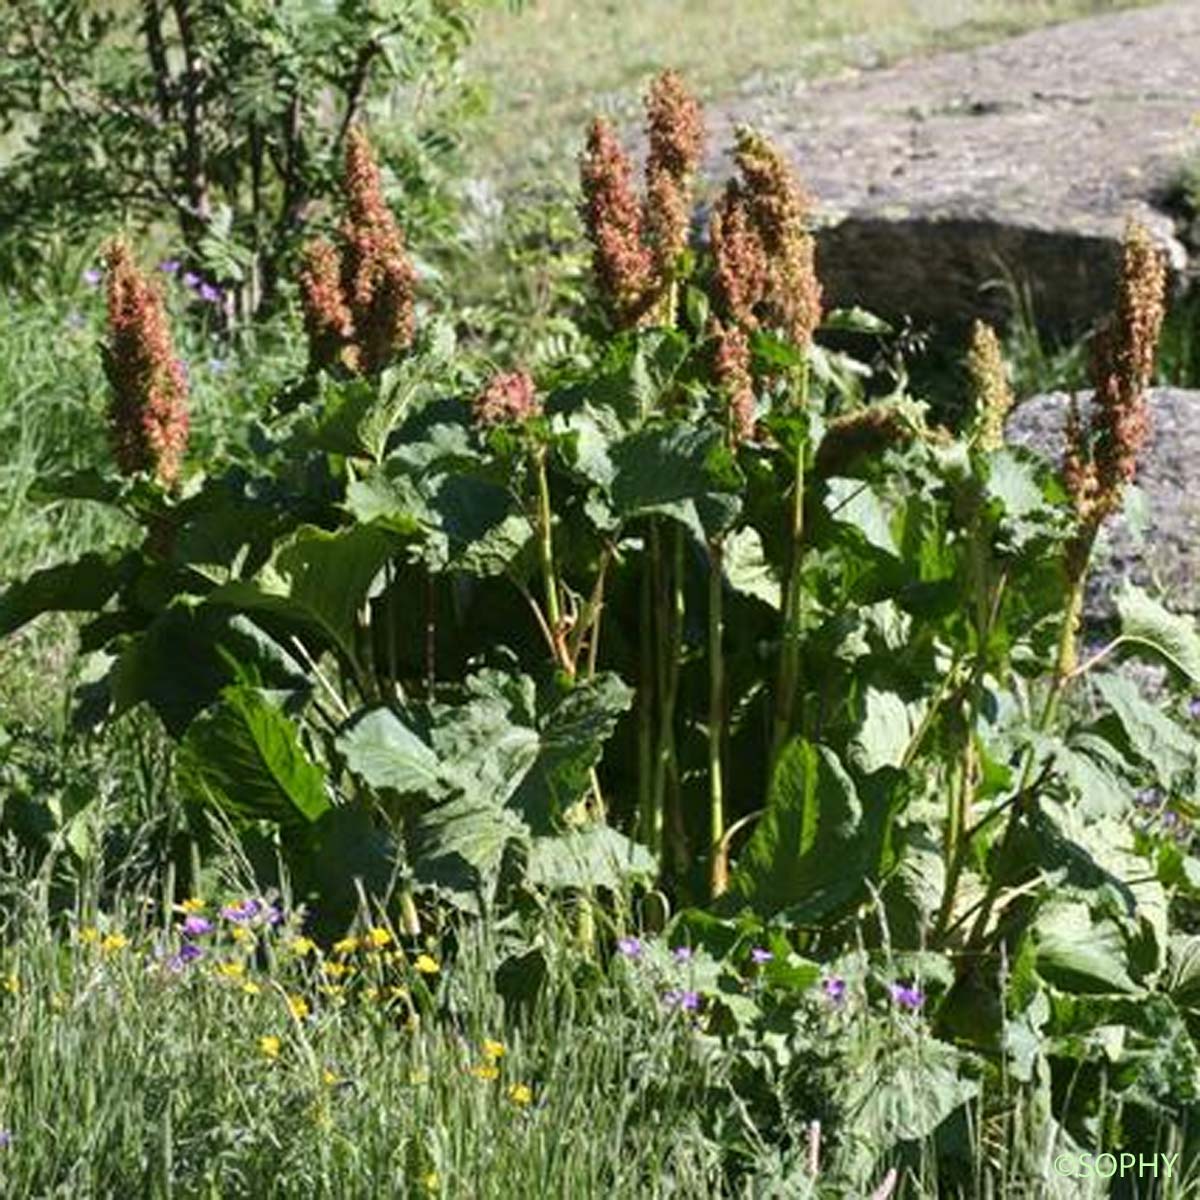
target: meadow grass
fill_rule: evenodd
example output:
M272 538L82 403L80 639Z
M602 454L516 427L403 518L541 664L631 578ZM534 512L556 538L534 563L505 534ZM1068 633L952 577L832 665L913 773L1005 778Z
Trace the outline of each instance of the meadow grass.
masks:
M920 0L742 0L733 6L720 0L605 0L597 4L572 0L530 0L525 4L494 8L485 14L465 64L484 84L492 109L471 140L470 160L476 173L501 179L572 170L585 124L596 111L637 122L640 94L649 76L669 65L681 71L701 99L713 104L737 89L787 95L805 81L845 70L876 66L908 56L974 45L1063 20L1136 6L1111 0Z

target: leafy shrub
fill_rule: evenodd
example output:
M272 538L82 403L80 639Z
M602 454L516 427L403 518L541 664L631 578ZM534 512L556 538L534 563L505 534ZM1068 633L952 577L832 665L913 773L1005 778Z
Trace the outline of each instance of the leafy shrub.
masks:
M868 314L822 311L804 194L782 157L757 134L739 135L738 177L714 211L710 255L701 259L679 235L699 150L698 111L671 75L652 90L645 196L610 128L594 125L583 163L586 214L607 333L592 364L496 374L458 351L451 326L437 319L409 328L400 255L370 177L366 227L347 218L341 250L309 256L310 370L257 417L240 460L60 479L56 493L115 505L143 529L142 544L37 573L0 599L0 635L52 609L91 613L81 639L105 667L82 697L91 720L150 706L178 744L178 779L194 804L232 826L263 887L278 884L278 856L323 935L340 933L368 895L411 937L458 912L518 914L564 902L584 950L628 921L631 894L648 921L663 926L664 893L684 906L667 935L705 964L705 984L676 997L702 1013L705 1034L739 1050L737 1092L776 1132L783 1171L816 1094L858 1117L830 1131L829 1175L858 1190L910 1143L953 1140L964 1116L1005 1131L1009 1080L1035 1104L1047 1143L1104 1144L1191 1110L1197 1099L1191 937L1171 934L1169 915L1193 911L1200 875L1189 849L1198 749L1182 688L1200 685L1200 636L1134 587L1119 595L1120 633L1079 657L1082 595L1095 540L1133 474L1145 431L1145 398L1162 312L1162 266L1143 231L1130 228L1113 318L1095 344L1091 408L1074 410L1061 469L1002 442L1009 397L994 339L979 331L971 359L978 412L960 436L929 425L923 405L902 390L865 404L859 364L817 341L820 330L884 331ZM814 986L824 974L829 1004L850 994L893 1015L922 1010L932 1025L854 1047L856 1071L813 1054ZM1109 665L1126 653L1159 663L1179 689L1160 707ZM763 986L750 997L739 965L757 950ZM384 352L361 353L365 330L382 331Z
M188 267L214 295L226 291L226 315L254 313L271 304L291 253L315 220L318 204L328 195L346 134L357 119L389 109L394 165L405 184L412 224L435 228L445 219L446 202L438 193L439 158L454 143L450 132L471 101L454 65L471 32L473 6L436 0L342 1L332 4L301 0L269 5L243 0L212 4L181 0L100 7L76 0L46 5L33 0L16 0L0 14L0 112L17 137L17 151L0 173L0 223L6 230L4 249L16 274L36 265L38 256L29 252L49 233L72 235L125 216L141 224L169 219L178 231ZM397 97L403 105L404 123L394 122Z

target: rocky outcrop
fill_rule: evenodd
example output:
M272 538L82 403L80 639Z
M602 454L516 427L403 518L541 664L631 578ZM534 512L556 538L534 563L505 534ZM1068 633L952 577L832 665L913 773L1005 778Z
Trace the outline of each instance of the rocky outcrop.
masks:
M1135 502L1107 525L1089 586L1086 611L1094 618L1112 614L1112 592L1126 577L1160 597L1174 611L1200 613L1200 391L1163 388L1149 392L1151 429L1139 466ZM1062 393L1033 397L1014 410L1008 422L1008 441L1038 450L1057 463L1061 458L1068 398ZM1081 413L1086 417L1090 398L1081 393Z
M976 315L1003 322L1011 297L995 284L1006 277L1029 290L1040 323L1076 333L1108 309L1122 228L1131 214L1146 222L1168 251L1177 279L1187 265L1166 201L1189 154L1200 152L1200 3L1176 2L1072 22L968 51L942 54L842 79L734 100L709 113L712 147L729 147L736 124L751 123L776 139L789 153L820 204L819 269L832 304L860 304L884 315L954 323ZM728 176L733 167L724 151L706 165L710 180Z

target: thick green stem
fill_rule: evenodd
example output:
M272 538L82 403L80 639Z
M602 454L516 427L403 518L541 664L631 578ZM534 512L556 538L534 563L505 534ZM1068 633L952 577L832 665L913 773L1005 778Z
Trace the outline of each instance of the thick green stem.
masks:
M1039 733L1044 733L1056 717L1061 697L1077 665L1076 638L1081 620L1088 567L1097 531L1085 529L1077 542L1068 551L1068 592L1052 681L1037 729ZM968 940L970 946L978 945L986 932L1001 885L998 875L992 875ZM1004 861L1025 808L1023 803L1013 804L1002 839L999 858ZM1017 796L1022 797L1029 786L1035 761L1035 747L1031 744L1025 755Z
M640 674L637 700L638 710L638 766L639 823L641 838L657 857L661 856L662 834L661 812L654 806L654 719L655 669L653 579L651 558L648 552L643 556L640 586Z
M663 552L658 526L652 530L654 557L659 568L656 583L658 621L657 638L658 659L657 686L659 705L653 803L655 818L662 829L666 827L668 785L678 780L674 726L680 667L683 617L683 550L682 529L673 530L673 553L669 562ZM677 844L673 848L678 865L683 865L684 848ZM668 856L665 843L660 861L665 868ZM678 827L672 822L673 839L679 841Z
M800 686L801 629L803 610L802 569L803 561L804 516L805 446L799 442L796 447L790 535L790 560L784 595L784 628L776 693L774 729L772 742L771 763L773 768L791 732L796 694ZM796 412L803 412L807 405L808 383L808 368L806 363L799 368L794 404Z
M728 848L725 836L722 747L724 731L723 588L723 542L715 538L710 545L708 645L710 672L708 734L710 811L709 831L710 853L710 895L714 900L726 891L728 884Z
M544 449L539 448L534 454L534 462L538 493L537 523L538 527L539 558L544 588L546 616L558 664L570 674L574 675L574 667L563 643L564 634L558 584L555 568L553 544L552 517Z

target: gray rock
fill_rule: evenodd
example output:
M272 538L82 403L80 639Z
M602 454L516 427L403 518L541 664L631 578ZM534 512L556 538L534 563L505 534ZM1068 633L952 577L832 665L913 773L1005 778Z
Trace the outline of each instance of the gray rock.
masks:
M1139 466L1135 492L1128 499L1123 513L1109 521L1089 584L1086 612L1094 620L1113 615L1112 595L1126 578L1156 595L1174 611L1200 613L1200 485L1195 466L1200 463L1200 391L1164 388L1149 392L1151 429ZM1007 432L1009 442L1035 449L1057 463L1061 460L1067 406L1067 395L1060 393L1034 397L1018 406L1010 416ZM1090 394L1080 393L1080 410L1085 419L1090 407Z
M1186 254L1163 204L1188 154L1200 149L1200 4L1176 2L1071 22L970 51L947 53L816 85L798 84L787 94L741 96L709 114L711 157L705 175L715 181L733 172L728 153L736 124L754 124L790 154L818 202L820 221L818 264L831 303L859 304L893 318L907 314L921 320L958 321L977 315L1002 323L1010 312L1010 297L994 283L1006 274L1029 289L1039 323L1076 333L1109 309L1120 238L1129 215L1143 220L1168 251L1175 275L1186 269Z

